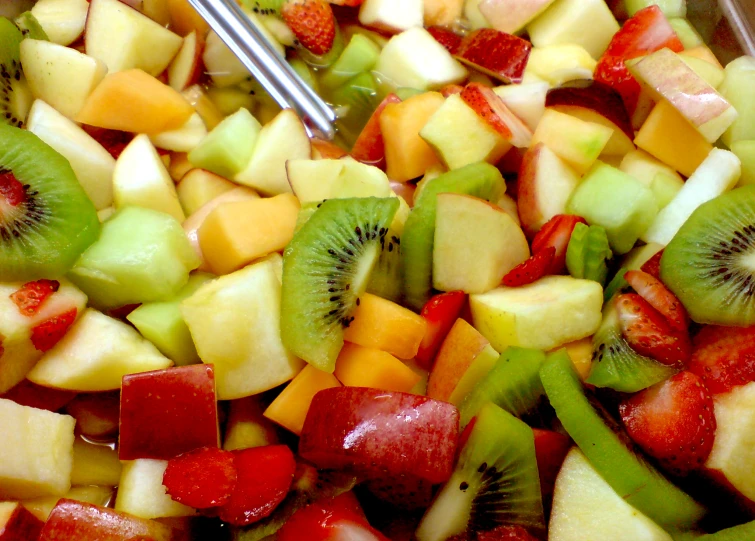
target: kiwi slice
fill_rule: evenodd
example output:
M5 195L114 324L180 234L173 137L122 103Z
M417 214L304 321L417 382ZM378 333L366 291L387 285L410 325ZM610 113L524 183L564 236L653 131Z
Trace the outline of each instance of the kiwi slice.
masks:
M20 43L23 39L23 34L8 18L0 17L0 122L23 128L25 119L31 106L33 98L23 75L20 59Z
M596 408L586 395L581 382L567 354L563 350L550 356L541 369L540 376L548 398L563 426L596 469L618 494L630 504L662 526L687 530L704 515L705 510L688 495L671 483L641 457L639 452L629 446L627 437L616 422L601 408Z
M284 344L291 352L320 369L332 373L335 367L336 358L343 344L343 329L351 323L350 318L360 295L364 293L393 218L399 206L398 198L353 198L349 199L333 199L323 202L294 236L284 252L281 310L281 333Z
M460 422L462 427L466 426L479 411L485 403L491 402L519 418L536 410L545 394L539 375L539 371L547 356L542 351L515 347L510 347L504 351L486 377L476 385L473 389L465 398L460 406Z
M424 516L416 533L417 541L443 541L468 530L472 532L483 532L505 524L518 524L541 532L545 529L539 475L535 452L533 431L523 422L492 403L487 403L480 410L468 439L461 451L456 468L450 479L443 485L433 503Z
M613 256L605 229L600 226L591 226L581 223L577 223L573 231L568 244L566 255L566 265L570 275L576 278L593 280L604 286L608 272L607 261Z
M655 360L639 354L627 343L622 334L613 298L605 305L602 323L593 338L593 358L591 371L587 382L598 387L607 387L618 391L632 393L649 387L674 375L678 370L671 366L665 365Z
M258 15L267 15L280 16L281 12L281 7L285 0L242 0L243 5L252 12Z
M97 239L100 229L96 210L79 183L68 161L31 132L0 123L0 276L5 280L32 280L42 278L56 278L70 269L84 250Z
M37 19L32 13L31 11L24 12L15 19L15 24L21 32L25 39L26 38L49 41L49 38L41 25Z
M404 281L406 301L410 307L419 311L432 294L432 261L437 203L437 194L442 193L456 193L470 195L490 201L498 201L505 190L505 183L499 169L485 162L479 162L443 174L428 181L416 197L414 207L407 220L401 240L404 269Z
M680 229L666 248L661 259L661 279L683 304L694 322L706 324L745 326L755 324L755 265L752 260L755 255L755 186L745 186L726 193L698 207Z

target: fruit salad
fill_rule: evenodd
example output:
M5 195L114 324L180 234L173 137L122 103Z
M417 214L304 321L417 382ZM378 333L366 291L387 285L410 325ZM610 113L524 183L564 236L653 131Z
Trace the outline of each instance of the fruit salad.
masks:
M12 0L0 5L0 446L0 541L755 541L755 57L725 55L711 31L718 19L699 24L682 0L238 0L248 19L338 115L335 140L324 140L290 108L281 109L186 0Z

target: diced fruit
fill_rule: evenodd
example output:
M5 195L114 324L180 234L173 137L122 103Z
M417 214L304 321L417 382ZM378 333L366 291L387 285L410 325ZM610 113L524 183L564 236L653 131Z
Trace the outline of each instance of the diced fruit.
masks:
M224 178L208 171L200 169L191 169L181 178L176 188L177 194L182 207L186 216L191 216L205 204L222 194L232 190L237 186Z
M194 112L183 125L176 129L149 135L150 139L157 148L176 152L188 152L195 148L208 134L207 128L204 121L198 112Z
M381 31L389 33L400 33L416 27L423 27L423 0L365 0L362 4L359 11L359 21L362 25L375 28Z
M464 37L454 53L457 58L466 64L504 83L521 83L532 47L529 42L521 38L489 28L479 28Z
M169 85L177 91L182 91L193 84L196 84L203 72L202 57L204 45L204 36L198 36L195 30L184 37L182 45L173 59L167 69L168 79Z
M755 357L755 327L728 327L708 325L703 327L694 337L692 357L689 367L689 371L694 373L700 377L711 393L715 395L727 393L734 388L755 381L755 365L752 361Z
M234 463L234 455L230 452L210 447L203 447L178 456L169 460L163 475L162 482L168 495L175 501L193 508L204 509L225 504L230 498L237 481L237 473Z
M249 163L262 126L247 109L241 108L233 114L229 116L216 126L212 130L188 155L190 161L195 167L206 169L224 177L231 178L245 169Z
M61 45L71 45L83 34L89 7L87 0L39 0L32 8L31 13L37 20L44 30L51 42Z
M70 488L72 465L73 465L74 419L68 416L20 405L5 399L0 399L0 410L4 435L1 451L3 458L0 468L0 495L5 499L30 498L49 495L62 495Z
M568 454L556 481L551 519L549 525L549 536L554 541L576 541L588 538L622 541L671 541L672 537L650 519L626 502L604 479L578 448L574 448Z
M424 21L425 27L430 27L436 25L449 25L455 23L462 15L464 0L424 0Z
M462 99L482 118L493 128L514 146L518 148L526 148L531 145L532 133L529 127L514 114L494 91L483 83L475 82L469 82L460 93Z
M64 411L76 419L78 433L85 437L98 441L110 439L118 430L120 403L120 391L88 393L79 393L66 407Z
M495 87L494 92L501 98L505 105L533 131L535 130L545 110L545 104L546 94L549 87L547 82L536 83L524 83L516 85L506 85Z
M327 88L336 88L347 82L348 80L362 72L371 70L377 61L381 48L371 39L367 36L362 34L354 34L345 48L336 61L323 76L320 83Z
M640 270L630 270L624 276L625 279L632 288L646 301L656 310L661 313L675 331L687 332L689 324L689 319L685 309L681 303L665 286L657 277ZM649 260L650 264L654 264Z
M4 502L0 504L0 538L6 541L39 539L38 538L43 526L43 521L36 517L31 513L19 502Z
M76 117L76 121L93 126L111 129L138 133L155 134L179 128L187 121L194 111L191 105L177 92L142 70L132 69L107 75L93 91Z
M346 386L359 387L367 387L389 391L408 392L420 381L421 376L395 357L386 352L353 344L346 343L339 354L334 373L337 379Z
M72 485L98 485L108 487L118 486L122 468L116 451L108 446L89 443L85 439L78 438L74 441L73 450L73 467L71 477Z
M520 32L524 27L538 16L550 6L554 0L537 0L533 1L511 0L481 0L479 3L479 11L491 26L499 31L514 34Z
M538 280L547 274L548 270L554 265L555 253L556 251L554 247L548 247L539 251L522 263L518 265L505 275L501 281L502 285L509 287L519 287L530 284Z
M204 285L180 306L202 362L214 364L218 396L222 400L234 399L259 393L277 386L289 380L300 371L303 364L284 348L280 336L280 274L280 256L273 256Z
M525 73L525 80L531 84L537 84L544 81L551 86L557 87L570 82L591 79L596 66L595 60L583 46L567 43L533 48Z
M742 166L742 173L738 185L743 186L741 185L755 184L755 140L749 141L738 141L731 144L731 151L740 159Z
M222 449L231 450L277 444L279 440L276 426L270 420L263 416L263 405L259 397L254 396L231 401L226 424Z
M457 385L475 359L490 342L473 327L463 319L457 319L440 347L429 376L427 388L427 395L432 398L448 401Z
M436 295L428 301L422 309L421 315L427 322L425 334L421 342L415 360L424 368L430 368L437 352L459 316L467 299L466 295L459 291L453 291Z
M385 152L384 141L380 123L380 118L385 107L391 103L400 103L401 99L395 94L391 93L380 103L373 113L354 143L352 148L351 155L354 159L367 164L384 168L385 164Z
M299 445L300 455L323 469L343 468L358 472L370 478L387 480L400 477L414 478L432 483L444 482L451 475L458 433L458 411L450 404L420 396L355 387L342 387L322 391L314 397L304 425ZM362 429L367 425L372 426L368 433Z
M550 514L551 506L556 480L566 457L573 445L570 437L560 432L533 428L535 448L541 488L546 515Z
M139 459L137 460L124 461L122 473L115 502L115 510L121 512L144 519L190 516L196 513L194 509L175 501L166 493L166 489L163 485L163 476L168 464L167 460Z
M569 243L573 232L578 223L586 224L585 220L579 216L559 214L549 220L534 237L532 244L532 249L534 253L540 252L551 246L555 249L553 261L551 267L547 270L547 274L560 274L564 272L566 268L566 257Z
M154 346L145 340L132 328L91 308L84 312L79 320L56 346L52 348L28 374L28 378L35 383L62 389L85 391L106 391L120 388L122 375L164 368L171 365L171 361L160 354Z
M568 245L566 257L566 266L570 275L576 278L584 278L594 280L605 286L608 271L608 267L606 262L612 258L612 253L605 230L599 226L587 226L583 224L577 224L574 228Z
M76 393L39 386L27 380L24 380L2 395L2 398L14 401L20 405L56 412L65 406L74 399Z
M673 169L667 165L657 160L642 150L635 150L625 155L618 169L629 174L650 188L656 199L659 209L664 208L677 194L684 184L680 175Z
M755 78L755 62L752 57L744 56L729 63L725 70L725 78L719 90L723 97L729 101L739 114L739 117L723 135L722 140L730 148L736 141L755 139L755 131L752 126L755 115L755 103L747 89L751 87Z
M96 486L92 485L72 488L62 496L63 498L91 504L95 505L106 506L111 502L114 495L114 489L109 487ZM45 522L61 498L60 496L47 496L38 498L26 499L22 501L23 506L35 516Z
M491 343L496 350L503 351L510 346L515 346L547 350L592 334L596 331L601 322L602 288L596 282L560 276L549 276L529 285L516 288L501 287L484 294L470 296L470 305L475 326Z

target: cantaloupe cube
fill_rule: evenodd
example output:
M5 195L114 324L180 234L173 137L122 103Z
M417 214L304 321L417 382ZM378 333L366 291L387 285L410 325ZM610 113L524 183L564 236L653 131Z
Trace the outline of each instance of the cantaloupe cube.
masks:
M21 405L6 399L0 399L0 472L0 499L20 499L65 494L70 488L73 459L74 426L76 422L72 417Z
M592 355L593 351L592 344L592 337L587 337L568 343L563 346L566 350L577 372L584 382L589 375L592 364Z
M319 370L311 365L307 365L289 384L270 405L264 412L264 416L296 434L301 434L306 416L313 398L320 390L342 386L335 376Z
M72 485L96 485L114 487L118 485L123 467L118 457L118 452L109 446L93 444L77 437L73 446L73 467L71 477Z
M463 319L457 319L440 347L428 379L427 396L441 400L448 400L461 378L475 359L485 347L489 345L489 341L478 331Z
M155 134L180 128L195 111L187 100L179 93L154 77L139 69L131 69L107 75L91 93L76 118L78 122L98 127L137 133Z
M226 274L239 269L256 259L281 250L289 243L293 235L300 206L297 198L293 194L287 193L270 198L253 199L222 204L208 215L198 232L200 246L205 260L215 274Z
M346 386L367 387L390 391L409 392L422 378L401 361L387 352L350 343L345 343L338 357L334 374L338 380Z
M352 315L354 319L344 333L344 340L363 346L383 350L401 359L410 359L415 356L426 330L427 324L423 318L410 310L390 301L371 294L365 294L360 298L358 306Z
M635 144L639 147L687 177L691 176L708 155L713 147L669 102L662 100L655 107L641 128L635 139Z
M168 464L167 460L138 459L131 461L124 461L122 475L119 483L117 497L115 503L115 509L138 517L149 519L158 518L191 516L197 512L193 509L175 501L167 494L162 482L164 474Z
M231 401L222 449L229 450L242 449L276 444L279 441L275 425L263 415L263 408L258 395Z
M400 103L388 104L380 116L380 125L384 141L388 177L393 181L405 182L423 175L427 169L440 163L436 154L430 146L420 137L419 133L429 119L444 103L444 97L438 92L427 92L412 97Z

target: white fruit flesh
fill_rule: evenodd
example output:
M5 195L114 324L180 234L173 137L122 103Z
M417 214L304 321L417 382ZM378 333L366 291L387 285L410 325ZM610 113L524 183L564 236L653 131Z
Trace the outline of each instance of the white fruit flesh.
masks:
M535 83L526 83L514 85L505 85L494 88L495 93L499 96L507 107L515 114L534 132L545 110L545 101L547 92L549 87L548 83Z
M735 121L723 135L722 140L729 148L735 142L743 140L755 140L755 100L753 100L752 88L755 83L755 58L748 56L743 56L729 63L725 69L725 78L718 91L732 104L739 114L739 118Z
M565 43L532 48L524 76L533 75L555 87L572 80L591 79L597 63L585 48L580 45L569 43Z
M398 33L415 27L422 28L424 19L423 0L365 0L359 10L359 21L362 25L386 31Z
M198 113L194 113L185 124L178 129L151 135L149 137L154 146L161 149L177 152L190 152L207 136L208 132L203 120Z
M196 514L196 510L175 501L167 494L162 482L168 462L164 460L139 459L124 462L115 503L115 510L146 519L191 516Z
M480 0L479 5L479 11L493 28L506 33L513 34L518 32L539 15L552 4L554 0Z
M38 0L31 11L47 35L51 42L65 46L69 45L75 41L82 35L86 22L90 2L86 0Z
M168 68L168 82L171 87L180 92L184 90L189 84L198 67L198 61L201 57L198 54L198 43L196 31L187 35L184 39L181 47Z

